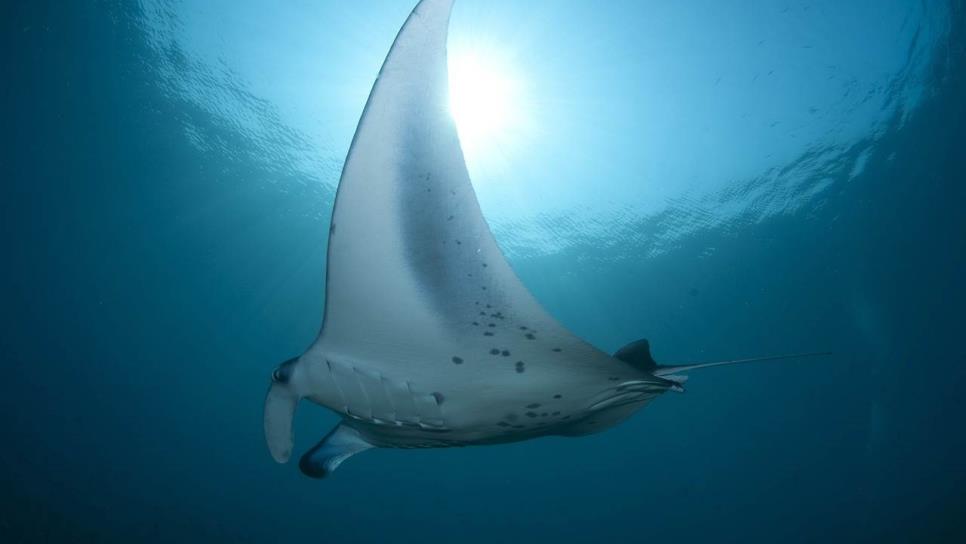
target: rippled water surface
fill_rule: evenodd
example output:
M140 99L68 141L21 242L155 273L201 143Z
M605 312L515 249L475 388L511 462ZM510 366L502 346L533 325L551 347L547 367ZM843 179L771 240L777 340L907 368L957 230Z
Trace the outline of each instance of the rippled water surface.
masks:
M87 3L13 2L2 8L4 145L0 161L0 223L4 237L0 402L0 542L308 542L963 541L966 537L963 314L965 252L966 7L961 0L747 1L457 1L451 26L450 51L494 50L520 78L513 125L465 153L483 211L511 264L541 302L572 330L606 351L647 336L659 361L722 359L784 352L830 350L827 360L709 370L692 376L686 395L665 396L609 432L579 439L549 438L505 446L423 451L374 450L354 458L327 481L313 481L271 461L262 440L262 401L270 370L311 343L321 322L325 237L341 167L369 89L411 2L98 1ZM333 414L306 406L297 417L297 451L307 449L337 421Z

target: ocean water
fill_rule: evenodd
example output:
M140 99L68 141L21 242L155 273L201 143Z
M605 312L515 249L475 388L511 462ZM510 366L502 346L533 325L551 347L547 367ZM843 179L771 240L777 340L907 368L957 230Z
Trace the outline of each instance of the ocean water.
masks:
M322 482L271 461L262 436L262 403L271 370L312 343L322 320L325 238L341 165L373 79L412 2L97 1L89 2L5 2L0 10L4 136L0 161L3 311L0 332L0 542L966 542L966 350L963 345L966 299L966 5L961 1L696 1L458 1L453 15L450 50L493 50L520 79L518 111L508 129L465 151L483 211L513 268L546 308L576 333L608 352L646 336L660 362L719 359L828 349L830 358L695 371L684 395L665 395L616 428L583 438L547 438L501 446L429 450L372 450L353 458ZM296 453L309 448L336 423L336 415L306 404L296 418Z

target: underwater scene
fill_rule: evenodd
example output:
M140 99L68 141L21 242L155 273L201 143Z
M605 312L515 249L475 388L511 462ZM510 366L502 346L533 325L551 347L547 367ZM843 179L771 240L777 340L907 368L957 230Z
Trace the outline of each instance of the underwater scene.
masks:
M961 0L423 0L307 1L205 0L6 1L0 9L4 135L0 163L3 310L0 331L0 542L598 543L603 542L966 542L966 3Z

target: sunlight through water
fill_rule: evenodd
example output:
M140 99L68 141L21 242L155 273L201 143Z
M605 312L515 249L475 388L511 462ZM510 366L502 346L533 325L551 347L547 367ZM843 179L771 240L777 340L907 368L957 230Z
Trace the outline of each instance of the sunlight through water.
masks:
M494 152L496 146L502 147L510 144L511 135L518 129L522 119L521 114L522 102L521 82L510 66L497 55L479 50L452 53L449 62L450 110L456 123L462 147L468 161L478 160Z

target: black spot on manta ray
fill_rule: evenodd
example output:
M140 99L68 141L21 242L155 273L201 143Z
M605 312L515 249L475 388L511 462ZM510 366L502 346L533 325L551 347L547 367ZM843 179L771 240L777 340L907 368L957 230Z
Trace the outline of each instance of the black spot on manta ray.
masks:
M486 304L485 307L488 309L492 307L490 304Z
M330 223L330 227L329 231L330 235L334 234L336 229L336 225L335 222Z
M486 331L482 334L485 336L494 336L494 333L489 331Z
M479 326L479 322L475 321L473 321L472 324L474 326Z
M488 266L488 264L486 263L482 263L482 267L485 268L489 267Z
M457 245L461 245L461 241L459 240L455 240Z
M562 395L560 394L556 394L552 397L555 399L559 399L562 398Z
M520 330L526 331L528 328L525 326L519 326Z
M509 413L503 418L509 421L515 421L517 420L519 416L515 413Z
M562 350L561 348L557 347L552 349L553 352L561 352Z
M507 357L511 355L510 351L508 350L504 350L503 349L502 354L503 357Z
M526 416L532 418L536 418L538 414L534 413L536 412L529 411L525 413Z
M448 221L452 221L454 218L454 216L453 215L449 215L447 219Z
M609 381L619 381L620 379L619 377L615 377L613 376L608 378Z
M485 290L483 291L487 290L487 287L486 286L481 286L482 290Z
M500 350L496 348L493 348L489 350L489 353L492 355L498 355L500 354Z
M527 333L526 332L525 337L530 340L534 340L536 336L531 333Z
M490 323L489 322L488 327L492 328L496 326L495 323Z
M525 363L522 361L517 361L515 364L515 370L517 373L521 373L525 372Z
M462 358L457 356L453 356L452 358L452 362L455 364L461 364L463 363L463 359Z
M533 403L528 405L527 404L526 408L533 409L539 408L542 405L538 403Z

